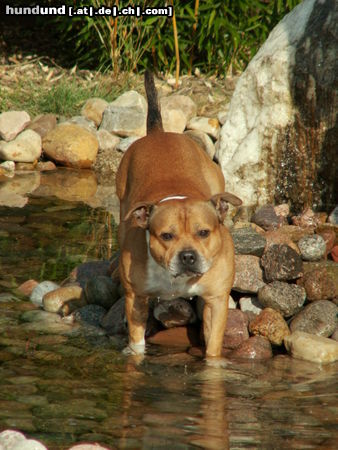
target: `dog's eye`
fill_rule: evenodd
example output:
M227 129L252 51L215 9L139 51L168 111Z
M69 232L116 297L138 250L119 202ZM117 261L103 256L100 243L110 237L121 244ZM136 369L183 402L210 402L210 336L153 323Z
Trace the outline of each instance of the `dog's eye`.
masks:
M172 233L163 233L162 232L161 237L164 241L168 241L172 240L174 236L173 235Z
M204 238L208 237L210 233L210 230L205 229L203 230L198 231L198 236Z

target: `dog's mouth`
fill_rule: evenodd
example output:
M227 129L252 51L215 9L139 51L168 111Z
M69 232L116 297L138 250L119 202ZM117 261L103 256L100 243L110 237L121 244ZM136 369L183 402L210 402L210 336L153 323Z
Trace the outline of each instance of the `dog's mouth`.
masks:
M200 277L204 274L203 273L199 271L186 270L184 271L178 272L173 274L173 278L185 277L187 278Z

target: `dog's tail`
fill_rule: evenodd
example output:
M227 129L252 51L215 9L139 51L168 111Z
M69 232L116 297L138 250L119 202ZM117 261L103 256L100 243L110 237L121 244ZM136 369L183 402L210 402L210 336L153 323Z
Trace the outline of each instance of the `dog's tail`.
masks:
M145 73L145 87L147 99L148 106L147 123L147 134L154 130L163 131L163 128L161 115L160 108L158 100L157 92L155 86L153 73L147 70Z

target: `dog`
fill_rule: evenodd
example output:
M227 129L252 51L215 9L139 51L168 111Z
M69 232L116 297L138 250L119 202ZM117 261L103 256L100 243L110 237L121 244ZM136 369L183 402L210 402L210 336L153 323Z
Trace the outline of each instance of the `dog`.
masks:
M129 344L126 351L133 354L142 354L145 350L145 332L148 315L148 298L170 299L180 297L200 296L204 299L203 330L207 357L220 357L224 332L226 327L228 300L234 277L234 247L230 234L223 224L229 203L238 207L242 202L238 197L225 191L225 181L220 168L195 141L183 134L164 132L153 74L147 71L145 75L145 86L148 104L147 125L147 135L134 142L128 149L121 160L116 177L116 189L120 202L120 220L118 239L121 253L119 267L120 278L125 292L126 314L129 332Z

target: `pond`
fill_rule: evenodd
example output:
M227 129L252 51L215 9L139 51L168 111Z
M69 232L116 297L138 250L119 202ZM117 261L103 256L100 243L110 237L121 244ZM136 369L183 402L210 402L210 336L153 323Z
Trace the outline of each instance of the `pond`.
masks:
M197 448L220 449L256 448L277 449L334 449L338 439L337 363L323 366L279 355L267 362L229 362L225 368L210 368L202 358L191 355L179 349L149 345L145 358L128 357L121 353L122 343L94 330L60 326L43 327L29 321L29 312L35 307L15 289L27 279L62 281L78 263L98 259L108 259L116 249L116 224L107 203L89 201L85 198L60 195L60 186L66 186L70 171L65 175L61 182L46 182L22 197L26 199L21 207L0 206L0 430L17 429L40 441L50 449L66 449L77 442L96 442L111 449L184 449ZM83 181L81 192L88 192Z

